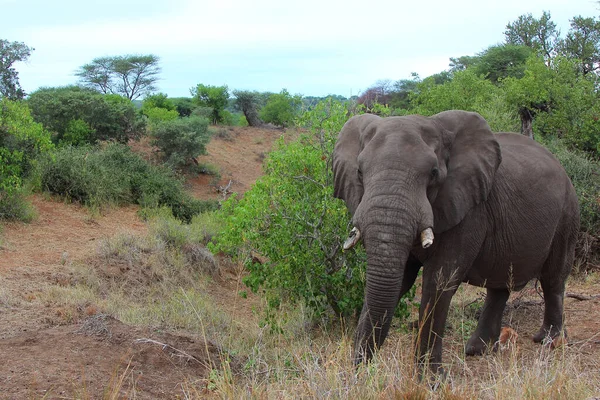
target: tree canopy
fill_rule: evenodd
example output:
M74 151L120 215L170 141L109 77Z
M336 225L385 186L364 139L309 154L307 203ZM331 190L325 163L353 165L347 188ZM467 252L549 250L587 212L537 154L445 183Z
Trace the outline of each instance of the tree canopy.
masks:
M199 106L211 108L211 123L216 124L223 121L225 108L228 104L229 94L227 85L217 86L198 84L195 88L189 89L195 101Z
M76 74L83 85L105 94L118 94L124 96L131 101L156 90L155 84L159 79L158 75L161 70L159 66L159 57L155 55L149 54L147 55L130 55L103 57L95 58L91 63L81 66Z
M10 42L0 38L0 97L5 97L11 99L21 99L25 96L25 92L21 88L18 78L18 73L12 65L16 62L22 62L28 59L33 49L21 42Z
M94 143L99 140L115 140L124 143L143 132L144 126L137 118L136 111L130 100L117 95L102 95L90 89L73 86L54 88L41 88L31 94L27 101L28 106L35 121L40 123L47 129L53 133L53 138L56 143L65 142L74 144L87 143Z
M261 96L259 92L255 91L234 90L233 93L235 97L234 106L241 111L244 115L247 121L249 126L260 126L262 122L259 117L259 109L261 106Z
M301 96L297 95L292 96L285 88L280 93L271 95L265 105L260 112L260 116L263 121L279 126L284 127L290 126L300 109L302 103Z

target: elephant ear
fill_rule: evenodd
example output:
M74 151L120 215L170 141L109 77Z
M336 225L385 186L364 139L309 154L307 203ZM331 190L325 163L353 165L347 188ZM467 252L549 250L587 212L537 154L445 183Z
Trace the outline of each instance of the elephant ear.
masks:
M374 134L375 130L375 125L373 122L381 118L371 114L363 114L352 118L346 122L339 135L333 153L334 193L335 197L344 200L351 214L353 215L361 202L364 191L362 181L358 171L358 157L360 153Z
M486 200L492 187L496 172L501 162L501 152L500 147L487 123L479 114L461 111L448 111L432 116L433 120L440 124L443 132L443 144L442 157L446 160L447 175L432 205L434 216L434 229L436 233L444 232L459 224L469 211L478 204Z

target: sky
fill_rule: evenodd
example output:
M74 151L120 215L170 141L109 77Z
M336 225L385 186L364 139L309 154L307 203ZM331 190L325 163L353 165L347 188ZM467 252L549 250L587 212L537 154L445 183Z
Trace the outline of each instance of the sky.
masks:
M23 42L35 49L27 62L15 64L22 87L27 93L44 86L60 86L78 83L75 73L79 67L98 57L131 54L154 54L160 57L161 74L157 89L171 97L190 96L190 89L200 83L211 85L226 85L231 89L278 92L285 87L290 93L310 96L341 95L347 97L358 94L381 79L408 79L413 71L423 78L448 68L449 58L478 53L491 45L503 43L506 24L529 12L538 19L547 10L563 35L568 31L570 18L579 15L586 17L600 16L600 2L589 0L417 0L407 1L305 0L301 1L267 0L0 0L0 39Z

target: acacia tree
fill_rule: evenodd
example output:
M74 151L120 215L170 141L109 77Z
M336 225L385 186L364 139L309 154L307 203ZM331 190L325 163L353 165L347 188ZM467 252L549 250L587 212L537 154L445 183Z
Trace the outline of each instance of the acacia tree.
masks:
M115 56L95 58L91 63L86 64L79 68L75 75L79 77L82 84L106 94L119 94L131 100L136 99L143 95L153 92L156 88L155 84L159 79L160 68L158 64L160 57L150 54L148 55L133 55Z
M33 49L21 42L10 42L0 38L0 96L12 99L22 99L25 94L20 85L18 79L18 73L13 67L13 63L21 61L25 61L29 58L30 54Z

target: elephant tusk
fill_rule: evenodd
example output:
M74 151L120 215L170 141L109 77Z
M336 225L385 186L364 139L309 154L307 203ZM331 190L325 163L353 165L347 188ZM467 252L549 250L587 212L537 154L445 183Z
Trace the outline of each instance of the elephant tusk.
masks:
M359 240L361 236L361 234L358 228L354 227L351 231L347 239L346 240L343 245L343 249L346 250L350 249L350 248L354 247Z
M433 244L434 239L434 235L432 229L430 228L426 228L428 229L423 230L421 234L421 239L422 247L425 249L429 247Z

